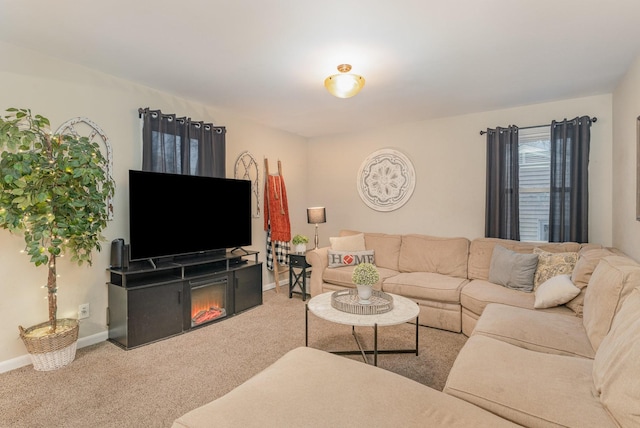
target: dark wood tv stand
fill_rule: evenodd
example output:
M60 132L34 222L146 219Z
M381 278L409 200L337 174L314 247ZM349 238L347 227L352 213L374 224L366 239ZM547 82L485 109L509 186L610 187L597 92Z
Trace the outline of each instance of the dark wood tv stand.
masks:
M192 326L191 294L195 284L227 284L224 306L227 315L214 321L222 320L251 308L262 304L262 262L258 261L258 251L243 251L241 252L227 252L158 259L154 261L155 267L147 261L131 262L128 268L109 269L107 322L109 340L126 349L130 349L210 324Z

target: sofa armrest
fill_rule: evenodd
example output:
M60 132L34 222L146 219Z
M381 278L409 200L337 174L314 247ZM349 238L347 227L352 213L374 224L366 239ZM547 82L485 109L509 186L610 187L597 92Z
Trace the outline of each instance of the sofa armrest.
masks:
M323 247L306 252L306 262L312 266L309 290L312 297L322 293L322 276L324 271L328 266L328 253L329 247Z

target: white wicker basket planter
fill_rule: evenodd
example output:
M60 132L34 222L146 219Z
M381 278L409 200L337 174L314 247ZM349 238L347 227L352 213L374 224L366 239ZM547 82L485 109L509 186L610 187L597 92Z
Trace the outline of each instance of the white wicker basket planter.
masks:
M44 323L26 329L20 328L20 335L30 355L35 370L42 371L49 371L61 368L69 364L74 360L76 352L79 327L78 320L72 319L62 319L57 320L58 328L56 333L38 337L30 337L29 333L48 324Z

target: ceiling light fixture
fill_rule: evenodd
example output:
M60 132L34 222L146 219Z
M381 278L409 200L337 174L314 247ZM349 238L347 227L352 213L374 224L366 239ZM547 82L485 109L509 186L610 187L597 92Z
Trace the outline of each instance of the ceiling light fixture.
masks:
M337 74L327 77L324 82L324 85L331 94L339 98L349 98L357 94L363 87L365 83L365 79L361 76L353 74L346 74L351 70L352 66L348 64L340 64L337 68L341 74Z

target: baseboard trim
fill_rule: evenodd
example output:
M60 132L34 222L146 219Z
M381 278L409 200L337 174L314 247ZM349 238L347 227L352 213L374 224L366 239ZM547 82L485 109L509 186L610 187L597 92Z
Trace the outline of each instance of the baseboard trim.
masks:
M265 284L263 286L263 292L266 291L271 290L276 288L276 286L275 281L267 284ZM289 285L288 280L281 280L280 282L280 286L288 286Z
M3 373L32 364L30 356L27 354L5 361L0 361L0 373ZM108 332L104 331L90 336L79 338L78 341L77 347L81 348L89 346L108 340ZM267 291L276 288L275 281L268 284L263 284L263 291ZM281 285L288 285L288 280L281 281Z
M27 354L8 360L0 362L0 373L3 373L32 364L29 354ZM77 347L81 348L93 345L108 340L108 332L104 331L99 333L78 339Z

